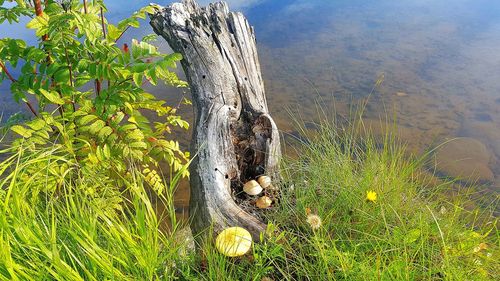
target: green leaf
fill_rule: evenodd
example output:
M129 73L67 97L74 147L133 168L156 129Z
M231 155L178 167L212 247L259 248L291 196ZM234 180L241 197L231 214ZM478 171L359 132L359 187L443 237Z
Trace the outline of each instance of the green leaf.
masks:
M74 82L74 87L78 87L77 88L82 86L89 82L91 79L92 78L88 75L81 75L77 77L76 78Z
M46 124L46 122L42 119L38 118L26 123L27 126L36 131L37 131L43 128Z
M82 59L78 61L77 68L79 72L83 72L87 70L89 66L90 62L90 61L86 59Z
M118 130L118 131L123 132L130 130L136 129L138 127L134 124L128 124L121 126Z
M47 140L51 137L50 136L48 132L44 130L39 130L41 131L35 131L34 134L35 135L42 137L42 138Z
M98 120L93 123L93 124L89 126L89 132L93 134L95 134L103 128L106 124L105 122L101 120Z
M137 87L138 85L138 87L142 86L142 82L143 76L141 73L134 73L133 76L133 80Z
M136 141L142 140L144 139L144 135L141 130L137 129L130 132L126 135L126 139L129 140L138 140Z
M132 117L128 118L128 122L136 124L138 124L134 116L130 116Z
M69 83L70 73L68 68L66 67L62 67L64 68L61 68L57 71L56 71L54 75L54 79L56 83L65 83L65 84Z
M89 68L88 66L88 71L91 76L96 77L97 73L97 64L95 63L90 63Z
M140 148L145 149L147 148L147 144L143 142L133 142L129 144L129 147L132 148Z
M99 130L98 135L99 138L103 139L110 135L113 131L112 127L106 126L104 127L103 128Z
M120 123L123 119L125 116L126 115L122 112L121 111L117 112L111 119L111 122L116 125Z
M419 239L421 234L421 230L419 229L412 229L405 235L404 240L407 244L413 243Z
M135 39L133 39L132 42L132 56L135 60L136 59L140 57L148 57L155 56L159 55L159 52L158 52L156 47L148 43L144 42L139 42Z
M41 36L47 33L49 20L49 16L45 13L43 13L39 16L37 16L27 23L26 27L30 29L34 29L36 31L36 35L40 37Z
M111 152L109 146L106 144L104 144L103 148L103 152L104 156L108 159L111 158Z
M107 32L108 30L107 36L108 34L108 39L111 41L116 41L122 33L124 31L120 29L119 28L112 24L108 24L107 27Z
M61 98L60 98L57 92L53 91L48 91L44 89L40 88L39 90L41 94L51 102L55 104L60 105L64 104L66 102Z
M156 10L160 9L160 6L156 4L149 4L149 5L144 7L139 10L139 12L151 14L153 14L157 11Z
M28 138L32 136L32 130L30 130L19 125L15 125L11 127L11 130L25 138Z
M148 68L152 66L146 63L137 63L133 65L132 64L131 68L130 68L132 72L137 73L141 73L148 69Z
M97 119L97 116L93 115L87 115L85 116L84 116L78 120L78 124L81 125L85 125Z
M156 41L158 37L157 35L153 33L154 34L149 34L145 36L140 40L144 42L149 42Z

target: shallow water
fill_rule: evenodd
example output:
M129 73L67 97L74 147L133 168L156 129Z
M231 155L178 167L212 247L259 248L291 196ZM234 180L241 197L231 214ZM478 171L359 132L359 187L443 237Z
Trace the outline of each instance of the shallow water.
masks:
M454 164L453 170L436 164L439 175L459 175L465 177L464 181L473 182L478 178L493 196L498 196L500 182L500 2L495 0L453 0L445 1L423 0L390 1L386 0L256 0L252 1L229 1L231 5L244 12L255 27L262 70L265 81L269 108L281 131L293 134L288 108L297 116L316 116L318 99L326 110L332 111L335 103L335 114L346 116L351 105L359 101L369 99L364 115L366 124L373 124L374 134L380 134L379 121L395 116L401 138L407 142L411 152L421 152L456 137L468 137L453 148L461 153L441 153L436 161ZM132 1L127 8L115 1L109 1L112 17L122 17L150 1ZM8 93L4 85L0 85L0 110L8 114L17 111L18 107L5 98ZM175 104L178 100L178 91L157 88L151 90ZM148 24L130 36L151 33ZM14 36L15 31L2 29L2 36ZM376 81L383 77L382 85L374 88ZM470 154L476 151L487 151L480 156ZM185 195L179 195L179 200L185 204ZM184 108L184 113L189 115L192 110Z
M335 101L337 113L346 114L352 101L370 98L364 116L367 124L372 124L376 133L379 121L395 116L402 139L407 142L411 151L421 152L456 137L469 137L462 145L455 148L463 150L463 160L446 153L439 154L437 167L440 174L465 177L464 181L484 183L490 191L497 193L500 185L500 61L500 5L497 1L469 1L465 0L443 1L360 1L268 1L247 11L250 19L264 10L268 11L265 17L257 16L256 28L263 74L266 80L268 102L282 129L288 130L288 117L281 104L300 104L303 117L316 114L315 99L323 100L327 106L332 97ZM486 148L488 157L469 161L476 149L470 145ZM379 77L383 77L383 83L369 95ZM453 162L454 169L447 169L438 163Z

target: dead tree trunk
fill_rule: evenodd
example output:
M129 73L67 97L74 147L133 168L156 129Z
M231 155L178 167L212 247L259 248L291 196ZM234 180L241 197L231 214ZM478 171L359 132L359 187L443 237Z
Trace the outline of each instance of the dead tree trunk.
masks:
M195 112L195 120L191 146L192 153L196 155L190 168L191 176L190 184L191 188L190 213L192 217L191 227L195 235L213 225L215 233L229 226L240 226L249 230L256 239L266 226L259 217L258 211L252 207L252 198L242 192L242 187L245 182L265 174L276 180L278 176L278 162L281 155L279 133L274 121L269 115L256 47L254 31L244 16L240 13L229 12L227 4L222 1L201 9L194 0L185 0L180 3L174 3L151 16L151 23L156 33L164 37L175 52L183 54L182 65L190 85Z

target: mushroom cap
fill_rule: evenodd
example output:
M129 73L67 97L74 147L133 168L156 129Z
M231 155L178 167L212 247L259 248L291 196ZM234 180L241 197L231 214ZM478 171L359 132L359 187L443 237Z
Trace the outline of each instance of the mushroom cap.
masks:
M216 247L219 252L226 256L233 257L241 256L247 253L251 247L252 243L252 237L250 233L246 229L239 227L230 227L220 232L216 239Z
M243 191L248 194L251 195L256 195L262 192L263 189L262 188L257 181L253 180L250 180L244 184Z
M261 209L264 209L269 207L272 203L272 199L267 196L262 196L256 200L256 206Z
M271 178L268 176L259 176L257 180L260 185L264 188L267 188L270 184L271 186Z

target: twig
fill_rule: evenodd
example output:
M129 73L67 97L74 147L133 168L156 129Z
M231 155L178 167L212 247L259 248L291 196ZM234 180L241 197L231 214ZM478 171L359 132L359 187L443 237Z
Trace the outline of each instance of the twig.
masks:
M75 86L74 85L73 80L73 76L72 65L69 59L68 51L67 50L67 46L64 44L65 55L69 70L70 82L71 87ZM76 111L75 104L76 103L72 102L73 112L75 112Z
M131 26L127 26L117 38L115 41L116 43L118 41L129 28Z
M36 17L37 16L41 16L43 13L43 9L40 0L34 0ZM50 58L50 52L48 51L44 48L47 55L47 56L46 60L48 65L52 64L52 62ZM64 110L63 106L59 106L58 109L59 112L61 116L64 116ZM42 41L44 42L48 40L48 34L44 34L42 37ZM51 84L54 85L55 83L53 77L51 77ZM62 98L62 93L59 91L57 91L59 95L60 98ZM46 6L48 2L49 1L45 1Z
M10 73L2 62L0 60L0 66L3 70L5 74L6 74L10 81L11 80L12 82L16 82L17 81Z
M34 0L35 10L36 17L37 16L41 16L43 13L42 5L40 0ZM47 33L42 36L42 41L47 41L48 37Z
M17 82L17 81L10 73L4 64L0 61L0 66L11 82ZM29 101L25 101L25 103L34 116L38 117L38 115L36 111Z
M101 6L100 10L101 24L104 38L106 38L106 31L104 19L103 9Z

